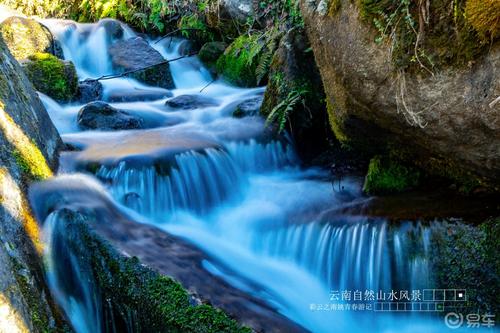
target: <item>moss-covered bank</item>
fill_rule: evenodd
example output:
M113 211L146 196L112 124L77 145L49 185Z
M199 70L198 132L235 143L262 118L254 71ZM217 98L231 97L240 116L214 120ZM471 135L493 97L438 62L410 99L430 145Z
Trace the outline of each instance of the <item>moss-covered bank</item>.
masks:
M114 329L118 331L156 332L219 332L250 333L250 329L241 327L222 311L205 304L197 305L180 284L168 277L161 275L142 265L137 258L126 258L119 254L105 241L98 236L91 230L87 221L89 217L69 210L65 209L57 212L57 223L64 223L56 227L53 240L58 248L63 245L79 260L78 266L89 280L83 283L89 283L96 294L93 298L99 300L97 306L102 309L100 320L103 330Z

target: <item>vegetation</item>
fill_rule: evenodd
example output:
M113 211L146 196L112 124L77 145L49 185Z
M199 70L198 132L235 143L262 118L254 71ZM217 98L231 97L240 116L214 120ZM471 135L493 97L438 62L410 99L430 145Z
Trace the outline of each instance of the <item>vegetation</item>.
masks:
M268 72L272 56L276 48L276 42L278 35L277 30L272 29L266 32L241 35L229 46L217 62L217 70L230 82L240 86L244 86L248 87L257 85L263 83Z
M438 288L456 289L466 289L468 300L466 306L468 310L494 314L498 317L500 313L500 306L498 302L498 297L500 282L500 259L498 255L500 248L500 241L498 237L500 230L500 218L493 218L482 223L479 227L462 224L453 224L446 226L446 230L435 232L432 236L432 263Z
M140 324L140 330L150 332L190 332L217 333L221 332L236 333L251 333L250 329L239 326L237 322L229 318L224 312L209 305L193 305L190 297L186 291L181 285L169 277L163 276L142 265L137 258L127 258L119 255L109 245L90 230L85 216L69 211L61 211L63 218L66 222L67 238L70 247L84 262L81 267L88 267L92 270L91 275L95 280L94 284L101 295L103 311L103 318L114 318L113 322L104 321L104 324L111 325L119 331L126 331Z
M380 156L375 156L370 162L363 190L369 194L383 194L401 192L412 188L418 185L420 176L418 171L410 167L404 166L397 162L391 159L384 158Z
M38 53L30 57L29 56L29 61L24 64L24 67L26 74L37 90L59 101L69 101L76 95L78 82L77 79L76 71L73 64L69 62L65 62L47 53Z
M499 13L498 1L464 0L413 1L409 0L358 0L362 16L366 21L371 22L378 32L375 42L380 43L386 41L391 44L393 61L398 69L422 69L432 74L438 68L449 65L463 65L474 59L488 47L490 39L485 37L494 38L498 33L498 15L491 15L490 13Z

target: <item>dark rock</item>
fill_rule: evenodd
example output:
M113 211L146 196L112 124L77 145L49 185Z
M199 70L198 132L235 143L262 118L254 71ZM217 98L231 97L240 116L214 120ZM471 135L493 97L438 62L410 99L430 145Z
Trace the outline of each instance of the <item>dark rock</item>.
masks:
M136 37L123 41L119 41L109 47L109 51L113 67L118 73L141 70L129 75L129 76L149 85L170 89L175 87L168 63L163 63L165 60L160 53L150 46L147 41L140 37ZM161 63L161 65L156 65Z
M248 19L254 15L253 0L221 0L221 11L232 19L242 24L246 23Z
M138 117L133 116L126 112L115 108L104 102L99 101L93 102L86 105L78 112L78 125L83 129L115 130L134 129L142 128L142 120Z
M146 101L150 101L159 100L171 97L174 95L169 91L165 90L165 91L141 90L134 90L132 91L119 91L113 92L108 95L106 100L110 102L127 102Z
M198 44L192 41L188 40L182 40L178 48L178 51L181 56L186 56L195 54L199 49L199 48Z
M176 109L190 110L194 109L218 106L218 103L213 99L204 96L198 95L181 95L167 101L166 104L169 108Z
M200 50L198 56L201 61L206 65L213 68L215 64L219 58L225 51L228 45L223 42L209 42L204 44Z
M87 81L80 82L78 86L78 99L80 103L89 103L95 101L102 100L103 94L103 88L102 84L98 81L92 80L85 80Z
M234 112L233 111L233 116L237 118L241 118L251 116L255 116L259 115L261 106L262 106L263 100L263 96L258 96L260 97L255 97L242 102L242 103L238 104Z
M304 161L308 162L329 148L329 141L333 136L329 127L322 82L319 71L315 63L314 54L309 51L309 41L303 30L296 28L289 31L282 39L272 61L269 76L269 81L261 110L262 116L267 117L276 106L283 102L286 103L290 92L301 92L300 101L293 106L293 110L288 113L288 122L286 126L293 138L298 152Z
M122 26L120 22L116 20L107 18L99 21L98 26L98 27L102 27L106 30L107 36L111 37L113 40L117 40L121 39L124 35L124 31Z

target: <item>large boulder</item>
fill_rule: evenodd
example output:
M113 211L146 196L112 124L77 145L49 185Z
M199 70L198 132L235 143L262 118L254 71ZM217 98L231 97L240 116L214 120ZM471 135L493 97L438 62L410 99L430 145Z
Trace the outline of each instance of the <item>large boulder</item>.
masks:
M425 61L424 57L415 60L417 69L411 70L401 70L395 61L392 44L376 38L377 32L362 16L359 2L341 0L335 8L327 8L324 1L314 0L302 0L301 4L305 25L325 87L331 125L338 139L349 145L371 148L375 153L390 149L392 154L418 165L428 172L466 182L471 179L484 186L500 189L500 103L494 103L500 94L500 46L497 40L493 40L487 51L465 65L452 64L433 69L433 75L419 67L418 60ZM431 19L440 21L438 17L431 14ZM443 28L437 24L430 28ZM427 34L428 41L434 37ZM448 38L455 38L453 33Z
M168 63L163 63L165 60L160 53L150 46L147 41L140 37L135 37L130 39L114 43L109 49L110 54L113 67L118 73L122 73L132 71L137 71L128 75L148 85L171 89L175 87Z
M63 144L46 111L21 67L11 55L0 37L0 305L2 309L2 326L10 332L31 332L62 331L62 326L46 283L42 266L41 254L43 250L39 227L33 218L27 198L27 188L32 181L48 177L57 169L58 151Z
M74 99L78 92L78 80L75 67L72 62L61 60L50 54L46 53L36 53L27 60L22 62L23 67L29 79L37 90L47 95L60 102L67 102Z
M32 19L20 17L8 17L0 26L0 33L12 54L18 61L26 59L38 53L47 53L56 54L60 53L59 47L49 30L38 22Z
M141 119L126 112L115 108L104 102L100 101L96 101L86 105L78 112L78 125L83 129L114 130L137 129L142 127L142 119Z

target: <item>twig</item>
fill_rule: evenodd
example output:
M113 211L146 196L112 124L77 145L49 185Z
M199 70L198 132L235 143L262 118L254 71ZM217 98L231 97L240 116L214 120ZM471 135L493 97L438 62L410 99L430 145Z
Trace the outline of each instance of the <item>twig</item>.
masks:
M196 55L197 55L197 51L193 53L176 58L167 60L151 65L137 69L132 70L128 71L118 74L104 75L100 77L96 78L91 78L80 82L80 83L85 81L87 82L91 81L95 81L108 80L125 76L148 69L153 67L158 66L186 58Z
M179 28L181 29L177 29L168 33L153 43L156 44L165 39L166 38L170 37L178 33L178 32L187 31L205 31L204 29L194 28Z
M212 84L218 79L214 79L210 82L200 90L200 94L201 93Z

